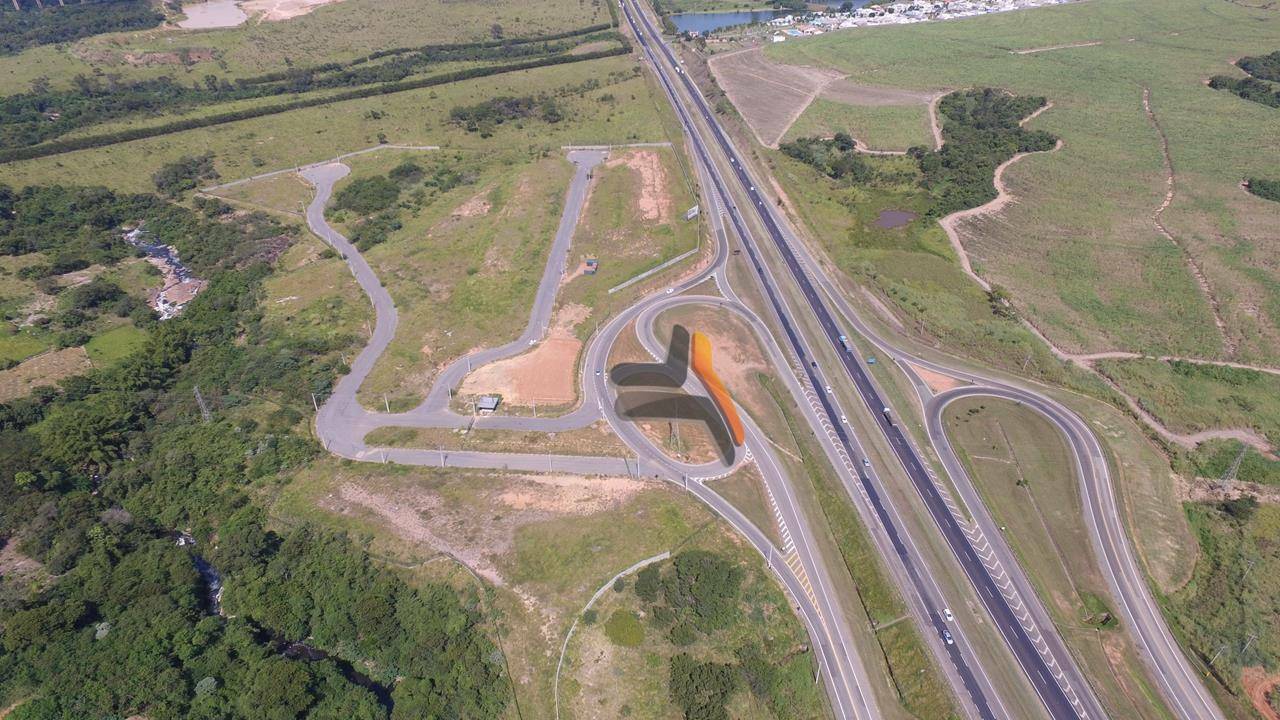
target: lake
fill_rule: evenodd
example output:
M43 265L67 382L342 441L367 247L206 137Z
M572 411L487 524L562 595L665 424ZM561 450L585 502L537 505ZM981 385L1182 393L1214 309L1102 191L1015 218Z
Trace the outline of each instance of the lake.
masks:
M691 32L706 33L729 27L751 23L763 23L776 17L780 17L790 14L794 15L796 11L765 9L767 10L753 10L699 13L684 13L674 14L669 17L679 32ZM844 0L831 0L825 3L830 7L838 8ZM871 0L858 0L853 3L854 8L869 4Z

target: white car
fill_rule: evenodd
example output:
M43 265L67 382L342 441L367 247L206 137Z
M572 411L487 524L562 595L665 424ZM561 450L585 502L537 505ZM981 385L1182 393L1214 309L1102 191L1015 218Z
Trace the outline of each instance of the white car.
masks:
M671 294L674 292L674 288L669 288L666 290L666 294Z
M847 418L845 415L841 415L841 423L846 424L848 423Z
M825 386L825 390L828 394L832 394L832 389L830 385L826 385L828 386Z
M944 608L943 611L944 616L947 622L953 622L954 620L953 614L949 608Z
M863 465L866 467L870 467L871 464L869 458L863 458Z
M950 646L954 644L954 640L952 635L949 630L944 630L943 635L946 644Z

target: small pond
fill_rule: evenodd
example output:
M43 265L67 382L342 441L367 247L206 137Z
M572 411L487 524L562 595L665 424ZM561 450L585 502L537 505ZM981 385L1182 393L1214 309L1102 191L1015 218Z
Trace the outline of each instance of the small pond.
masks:
M877 217L873 224L876 228L889 229L903 227L918 217L915 213L899 210L893 210L882 210Z

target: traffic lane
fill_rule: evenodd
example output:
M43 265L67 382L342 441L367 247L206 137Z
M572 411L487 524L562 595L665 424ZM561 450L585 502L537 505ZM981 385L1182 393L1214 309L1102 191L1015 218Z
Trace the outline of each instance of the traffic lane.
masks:
M765 286L766 293L782 321L782 325L798 355L801 359L812 383L816 386L817 382L812 366L807 360L808 354L787 318L787 312L782 307L773 289L772 284L766 281ZM990 707L963 658L957 661L957 656L953 655L952 660L968 676L965 681L966 691L972 696L982 697L986 713L990 716ZM693 132L691 123L683 111L683 107L677 102L676 107L695 145L695 149L705 158L706 151L700 140ZM765 271L759 258L750 243L744 243L755 269L761 277L765 277ZM747 237L741 218L737 213L737 206L730 203L732 210L729 215L741 237ZM823 402L828 416L832 418L836 417L834 410L824 397ZM843 428L837 425L839 435L847 449L848 439L844 434ZM670 95L675 96L664 76L661 72L659 76ZM714 167L711 171L717 182L723 183ZM892 533L896 533L896 528L891 524L885 529Z
M961 397L990 396L1021 403L1041 413L1062 433L1072 450L1086 510L1086 519L1093 542L1100 555L1100 563L1123 619L1133 630L1146 662L1162 685L1165 694L1182 718L1221 718L1221 711L1207 694L1179 646L1169 634L1157 607L1142 602L1142 597L1150 598L1150 591L1133 557L1127 534L1106 518L1119 516L1107 469L1107 463L1096 437L1076 415L1043 398L1012 387L973 387L948 391L934 400L929 418L941 427L942 412L946 405ZM1104 502L1114 509L1110 514L1099 505Z
M887 356L986 387L1006 390L1026 404L1037 403L1047 412L1056 412L1064 427L1070 427L1082 439L1095 474L1093 504L1086 506L1086 520L1091 523L1091 536L1102 560L1102 571L1117 579L1111 589L1123 597L1122 601L1136 608L1141 621L1132 627L1146 663L1159 682L1162 695L1183 718L1224 718L1221 712L1171 633L1147 584L1122 522L1122 516L1115 498L1106 458L1096 436L1084 421L1060 403L1025 387L975 372L942 365L899 349L881 337L861 320L845 299L834 291L827 280L820 276L825 291L854 328ZM1099 534L1094 533L1093 526L1103 528Z
M1005 611L997 614L997 625L1044 702L1054 717L1077 717L1061 686L1048 680L1053 673L1034 649L1034 645L1019 624L1011 622L1014 616L1007 604L997 603ZM833 321L805 276L794 255L789 253L777 224L764 207L762 196L750 181L740 163L735 160L731 163L740 183L744 184L749 198L753 200L763 224L779 248L786 264L801 286L803 293L828 335L828 340L834 343L838 335ZM962 559L962 565L971 579L986 578L986 590L994 602L994 582L987 573L974 567L981 564L967 542L957 543L962 533L949 515L941 519L938 508L943 505L934 488L921 486L922 465L916 460L914 470L908 467L908 472L934 518L944 529L944 537ZM727 156L737 158L706 108L706 104L688 79L683 78L690 94L702 109L703 115ZM914 458L902 437L888 434L896 453L903 462L903 455ZM880 398L871 390L871 400L867 396L868 387L859 389L867 403L872 404L872 413L876 413ZM664 45L663 50L670 61L674 60ZM737 207L731 203L731 218L737 211ZM854 371L849 371L856 384L858 379ZM952 520L951 527L946 527L947 518ZM760 271L758 260L755 267Z

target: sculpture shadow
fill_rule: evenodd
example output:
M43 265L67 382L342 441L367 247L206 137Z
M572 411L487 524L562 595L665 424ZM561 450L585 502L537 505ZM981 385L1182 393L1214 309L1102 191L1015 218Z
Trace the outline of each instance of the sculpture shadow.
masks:
M690 353L691 337L687 329L680 325L674 325L666 359L661 363L619 363L609 371L611 380L618 388L649 387L681 388L687 379Z
M712 437L726 465L732 465L736 457L736 449L730 432L719 410L710 398L690 395L682 389L688 377L691 336L687 329L677 324L673 329L665 361L660 363L620 363L609 371L611 380L619 390L614 407L618 415L634 422L651 421L683 422L693 421L704 425Z

